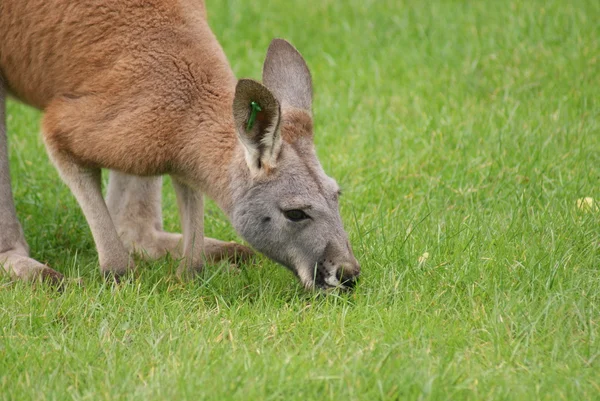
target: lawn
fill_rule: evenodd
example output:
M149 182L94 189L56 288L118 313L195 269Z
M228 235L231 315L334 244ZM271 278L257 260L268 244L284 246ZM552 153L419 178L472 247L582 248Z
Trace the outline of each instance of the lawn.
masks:
M319 296L305 292L288 271L261 256L235 273L223 265L210 266L202 278L181 284L175 276L177 261L140 262L139 277L120 286L106 285L100 277L93 240L81 211L47 158L39 133L39 113L15 102L8 103L10 158L17 209L34 256L72 278L83 277L83 288L71 281L64 291L0 278L0 400L229 400L600 400L600 212L596 206L578 207L579 198L600 198L600 1L548 1L534 0L496 1L307 0L258 2L209 0L209 20L238 77L259 78L265 51L272 37L286 37L304 54L314 76L316 146L323 166L342 186L341 211L355 251L362 265L362 280L354 293ZM210 202L205 224L209 236L230 240L238 238L222 213ZM179 231L175 197L169 184L164 187L165 227Z

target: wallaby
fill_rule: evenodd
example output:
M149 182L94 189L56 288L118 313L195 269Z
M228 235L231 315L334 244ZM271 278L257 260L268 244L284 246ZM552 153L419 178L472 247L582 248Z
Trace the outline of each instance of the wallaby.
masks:
M211 197L228 216L237 232L253 247L293 271L306 288L353 288L360 271L343 226L338 208L339 186L324 173L314 150L312 112L312 78L304 60L294 47L282 39L273 40L267 51L261 83L247 79L236 80L221 47L207 23L203 0L0 0L0 258L0 262L10 274L24 278L39 276L61 278L59 273L31 259L14 209L9 174L4 112L5 92L45 112L42 123L43 138L50 158L82 208L97 247L101 272L118 277L134 268L130 253L140 247L154 258L169 252L181 256L180 275L200 271L206 261L247 257L253 252L245 246L203 237L203 195ZM177 198L183 232L182 249L179 235L163 232L160 211L160 177L165 174L171 175ZM106 202L101 193L101 168L111 169Z

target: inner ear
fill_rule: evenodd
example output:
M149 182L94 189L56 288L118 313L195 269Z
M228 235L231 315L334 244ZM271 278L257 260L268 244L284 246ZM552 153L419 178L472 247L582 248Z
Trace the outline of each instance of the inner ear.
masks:
M280 105L271 92L263 85L255 81L247 79L242 79L237 83L233 106L233 112L238 138L244 147L246 158L249 168L255 172L259 170L268 170L275 167L281 144L281 137L279 132L280 118Z

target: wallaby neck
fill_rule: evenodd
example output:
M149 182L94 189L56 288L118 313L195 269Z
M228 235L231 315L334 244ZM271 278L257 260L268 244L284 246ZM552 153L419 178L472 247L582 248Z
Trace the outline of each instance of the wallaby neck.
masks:
M232 212L234 190L246 185L246 181L236 182L240 176L239 172L247 168L243 156L243 151L235 130L233 118L232 106L235 87L235 78L225 80L224 85L202 89L197 93L198 103L190 109L191 116L184 122L185 126L179 131L185 136L175 141L185 144L176 157L176 166L174 166L174 176L191 187L201 191L216 202L229 217ZM206 73L201 71L197 74Z

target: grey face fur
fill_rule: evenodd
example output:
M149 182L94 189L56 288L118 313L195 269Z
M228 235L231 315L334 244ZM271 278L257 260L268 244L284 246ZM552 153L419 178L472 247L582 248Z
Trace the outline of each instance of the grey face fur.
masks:
M336 287L346 288L353 287L360 272L360 266L353 254L339 214L338 200L340 192L336 182L325 174L316 156L312 139L312 123L311 115L312 87L310 73L301 55L286 41L274 40L269 48L263 71L263 85L249 80L242 80L238 83L234 104L234 116L240 141L243 145L249 172L231 172L235 175L244 175L246 180L234 179L233 182L248 182L247 186L232 188L234 202L231 217L234 227L253 247L292 270L299 278L305 287L326 289ZM257 101L263 109L257 117L255 126L248 130L251 101Z

